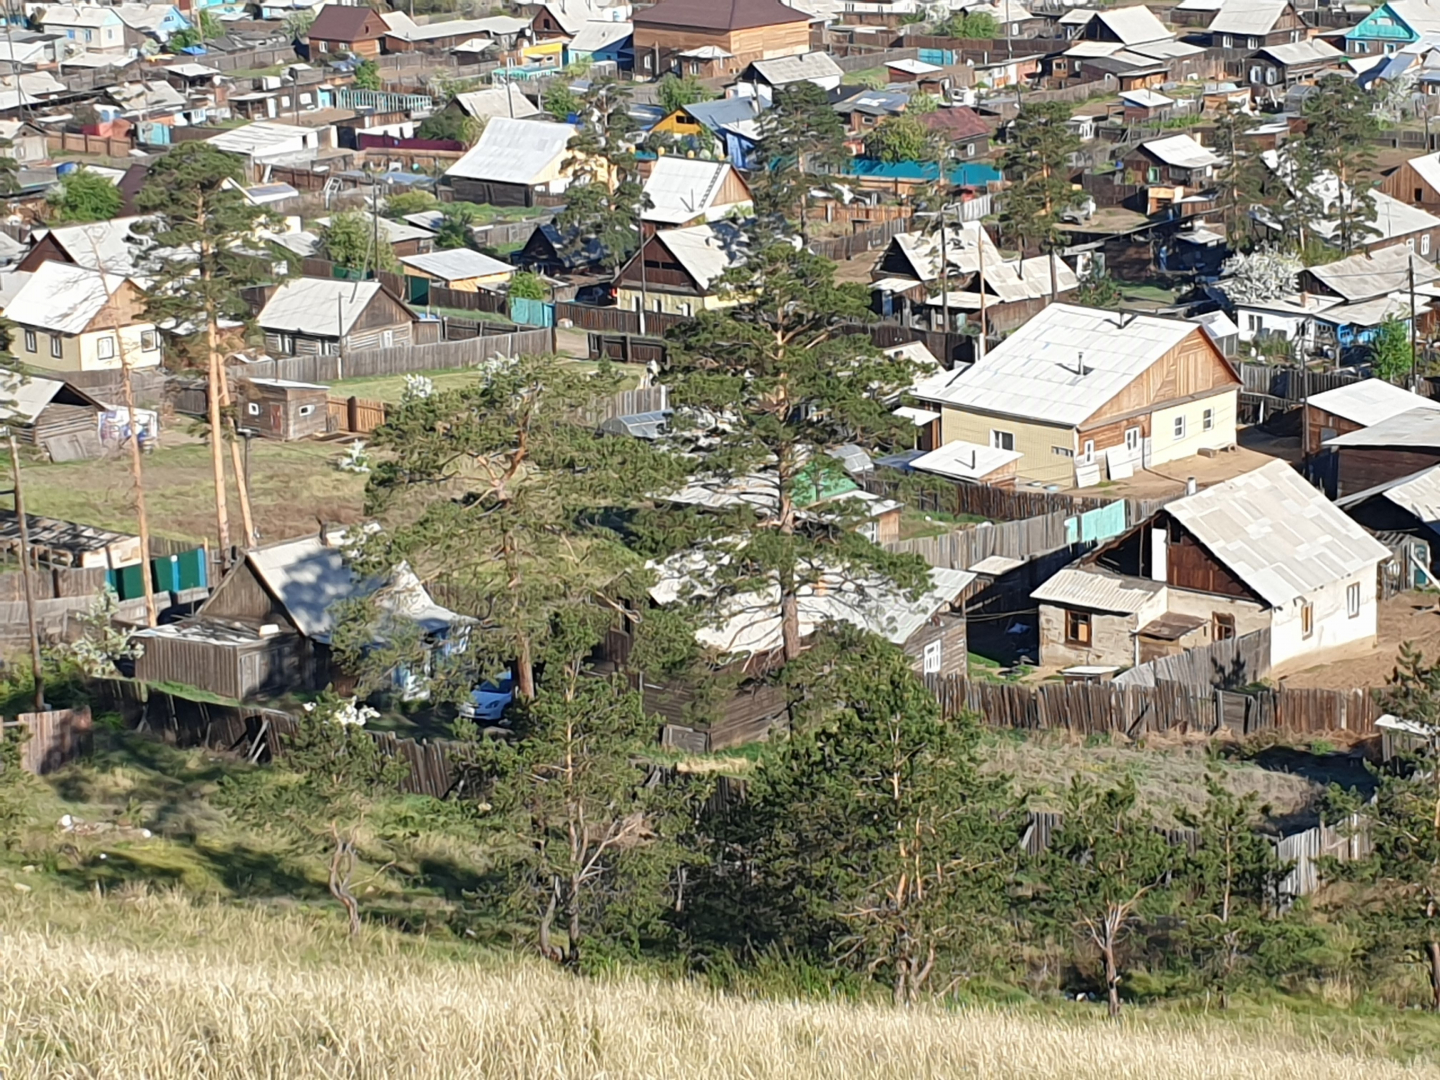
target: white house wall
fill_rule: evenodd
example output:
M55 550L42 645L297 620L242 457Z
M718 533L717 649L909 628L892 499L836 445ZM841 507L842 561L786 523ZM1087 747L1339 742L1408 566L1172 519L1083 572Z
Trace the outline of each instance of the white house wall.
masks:
M1151 442L1149 464L1158 465L1194 456L1204 449L1219 449L1236 444L1238 389L1226 393L1210 396L1157 410L1151 414ZM1173 438L1176 417L1185 417L1185 436L1179 439ZM1212 430L1204 430L1204 414L1207 409L1214 409Z
M1349 578L1317 590L1306 597L1313 605L1313 631L1308 637L1303 635L1301 613L1304 600L1297 600L1275 610L1272 622L1272 669L1285 663L1358 643L1373 643L1377 633L1377 578L1375 565L1371 564ZM1347 610L1347 588L1352 584L1359 584L1360 601L1359 614L1351 618Z

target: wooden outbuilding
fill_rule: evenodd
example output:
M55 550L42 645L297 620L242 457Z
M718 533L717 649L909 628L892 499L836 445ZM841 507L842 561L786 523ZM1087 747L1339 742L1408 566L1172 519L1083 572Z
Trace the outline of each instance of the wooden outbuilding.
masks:
M0 369L0 423L11 427L20 443L46 450L54 460L73 460L99 456L102 450L99 437L99 424L106 407L86 392L65 382L36 376L22 378L13 372Z
M243 378L237 382L237 393L241 410L241 424L260 433L263 437L292 441L326 433L328 417L328 388L323 385L278 379L257 379Z

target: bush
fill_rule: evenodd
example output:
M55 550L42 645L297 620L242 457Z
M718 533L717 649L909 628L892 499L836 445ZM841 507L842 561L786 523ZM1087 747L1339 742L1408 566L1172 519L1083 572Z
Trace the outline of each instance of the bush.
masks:
M543 279L536 274L526 271L520 271L513 275L510 282L509 295L514 298L542 301L545 299L546 289Z

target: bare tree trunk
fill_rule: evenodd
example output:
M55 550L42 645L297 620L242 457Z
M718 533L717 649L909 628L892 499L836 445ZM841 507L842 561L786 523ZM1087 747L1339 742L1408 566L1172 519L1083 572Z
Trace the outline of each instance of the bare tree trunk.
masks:
M243 547L248 549L254 542L256 535L248 486L248 479L244 470L239 442L238 422L230 411L231 399L228 387L228 378L222 368L220 376L221 405L228 415L230 432L232 437L229 441L231 464L236 477L244 534Z
M538 935L538 944L540 952L546 959L559 963L563 958L559 951L551 944L551 929L556 911L559 889L559 883L557 878L552 878L550 895L545 912L540 921Z
M1118 989L1118 974L1115 950L1116 944L1113 934L1107 926L1101 946L1101 951L1104 961L1108 1001L1108 1014L1113 1019L1119 1018L1121 1006Z
M337 826L332 822L331 832L334 843L330 862L328 884L330 893L345 907L348 917L350 937L360 934L361 924L358 901L349 887L356 860L354 832L342 836Z
M801 654L801 636L798 609L798 599L792 581L791 587L785 590L781 599L781 621L783 658L787 663L796 659Z
M569 897L567 897L568 935L566 966L578 970L581 956L581 915L579 907L580 890L582 885L578 874L571 877Z
M142 559L142 580L147 626L156 627L158 616L151 575L151 564L150 533L143 475L142 458L130 363L123 343L119 343L121 359L122 388L130 425L131 463L132 476L135 487L135 502Z

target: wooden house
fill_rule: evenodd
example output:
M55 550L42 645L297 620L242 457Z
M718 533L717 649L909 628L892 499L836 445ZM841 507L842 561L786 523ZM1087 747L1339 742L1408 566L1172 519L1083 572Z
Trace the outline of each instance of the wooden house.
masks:
M390 29L382 15L372 7L335 4L325 4L320 10L308 33L312 59L324 61L350 54L366 58L374 58L382 53L382 40Z
M1162 121L1169 118L1175 106L1175 99L1155 91L1144 89L1122 91L1119 96L1123 107L1123 119L1127 124L1134 123L1141 124Z
M1357 430L1335 436L1321 444L1327 456L1311 463L1312 469L1332 496L1341 499L1406 477L1440 464L1440 412L1430 407L1420 406Z
M144 315L144 294L131 279L56 261L42 262L5 308L6 315L17 327L12 336L12 349L25 366L63 372L118 370L124 363L133 369L158 366L163 358L158 330Z
M381 591L375 582L358 581L341 552L344 532L334 531L254 549L222 580L191 620L143 631L135 636L145 647L136 662L136 679L148 682L175 682L239 701L270 693L323 689L339 675L332 663L330 641L343 603L380 591L377 616L412 622L436 648L466 619L436 604L420 582L403 566L392 573Z
M134 226L143 219L136 217L124 217L104 221L60 226L43 231L35 230L35 244L16 267L23 271L34 271L44 262L55 261L120 275L132 275L144 272L144 255L154 241L134 231Z
M548 202L557 202L570 183L574 155L567 146L578 130L573 126L537 120L495 117L490 119L476 145L446 170L445 176L458 200L505 206L533 206Z
M1432 467L1419 472L1339 499L1337 505L1357 523L1394 550L1413 545L1395 542L1402 537L1415 541L1429 552L1429 559L1417 559L1424 576L1434 580L1434 569L1440 561L1440 467ZM1414 580L1413 573L1405 575Z
M1306 39L1290 44L1262 47L1244 60L1242 66L1246 82L1255 90L1270 88L1282 91L1301 82L1312 82L1327 72L1347 70L1344 65L1344 54L1320 39Z
M647 310L689 316L702 309L723 307L736 302L720 294L719 280L728 271L742 264L748 249L744 232L730 221L719 221L689 228L659 230L647 239L641 249L621 269L616 278L617 305L626 310Z
M325 433L328 425L328 386L278 379L240 378L236 385L241 425L259 432L262 437L291 441Z
M732 164L665 155L656 160L643 188L649 204L642 213L642 219L658 227L685 227L748 213L754 200L749 185Z
M11 371L0 369L0 424L10 428L20 443L50 452L53 460L72 460L83 457L98 457L101 452L99 425L106 406L79 388L62 381L33 376L22 377Z
M763 737L785 714L786 698L766 676L780 665L780 621L778 605L769 593L738 596L714 622L697 630L695 637L715 665L716 675L703 683L659 680L637 671L647 710L662 726L662 743L713 751ZM965 673L969 662L963 603L976 578L969 572L937 568L930 571L930 586L917 597L907 597L885 582L856 582L846 574L823 575L814 584L803 588L798 603L801 635L808 640L826 622L842 622L883 635L909 655L917 674L940 676ZM660 567L660 579L650 592L649 602L662 607L679 602L695 559L692 553L684 553ZM633 622L628 619L602 646L600 662L623 669L628 661ZM722 688L719 695L705 693L712 683Z
M85 4L52 4L37 6L36 17L44 32L61 34L82 52L107 56L119 56L125 54L129 48L126 38L126 25L114 7Z
M705 60L705 76L738 74L754 61L801 54L810 51L811 16L778 0L662 0L653 6L633 12L635 68L637 78L655 79L668 72L691 74L687 62Z
M1308 39L1313 33L1291 0L1226 0L1210 20L1205 34L1201 36L1202 43L1211 48L1223 49L1242 48L1254 49L1300 42Z
M1121 159L1122 170L1127 183L1136 184L1182 187L1191 191L1204 189L1212 183L1215 170L1223 160L1188 134L1179 134L1139 144Z
M1391 556L1383 547L1283 461L1276 461L1176 501L1060 572L1031 593L1039 608L1041 663L1047 667L1080 664L1131 665L1187 648L1268 630L1272 669L1297 660L1308 666L1325 654L1374 642L1377 626L1378 566Z
M988 353L983 364L932 375L912 388L912 397L924 407L941 412L941 445L959 441L1021 453L1016 474L1020 480L1068 486L1089 486L1099 482L1107 469L1111 478L1235 445L1239 376L1202 328L1184 321L1051 303Z
M412 344L416 314L399 298L378 282L350 282L331 279L301 278L286 281L278 287L257 316L257 322L265 336L265 349L273 355L332 355L355 350L381 348Z
M1426 209L1434 213L1440 213L1440 152L1410 158L1386 173L1379 186L1380 191L1412 206Z
M538 224L523 248L513 256L517 267L548 276L567 279L577 275L601 272L599 264L605 252L594 236L587 236L576 242L577 230L563 236L552 222Z
M516 268L509 264L476 251L462 248L435 252L423 255L407 255L400 259L405 276L458 291L477 292L482 289L499 290L507 286ZM415 297L419 291L412 285L409 296Z
M923 127L949 145L951 156L967 159L982 158L989 156L991 131L982 118L971 108L960 106L939 108L918 117Z
M1412 410L1428 410L1440 412L1440 403L1380 379L1370 378L1351 383L1307 397L1303 429L1308 432L1307 455L1321 454L1323 445L1336 437L1380 424Z

